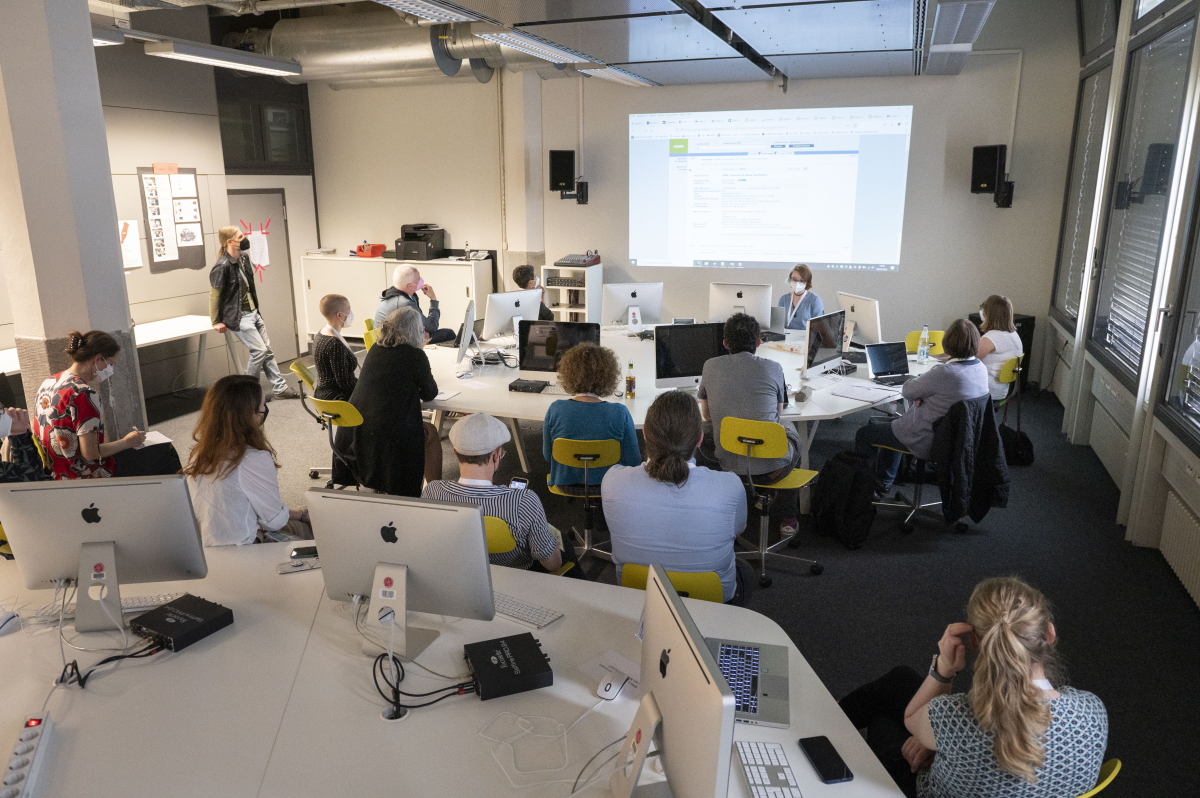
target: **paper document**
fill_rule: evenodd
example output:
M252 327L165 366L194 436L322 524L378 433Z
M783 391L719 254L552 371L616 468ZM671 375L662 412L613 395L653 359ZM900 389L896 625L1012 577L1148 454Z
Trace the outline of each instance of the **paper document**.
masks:
M433 401L445 401L452 398L460 393L459 391L450 391L444 390L438 392Z
M171 439L167 437L162 433L157 431L148 431L146 435L143 445L134 448L141 449L149 446L167 443L171 443Z
M832 391L832 395L872 403L897 399L901 396L899 391L881 386L864 384L856 385L851 384L842 386Z

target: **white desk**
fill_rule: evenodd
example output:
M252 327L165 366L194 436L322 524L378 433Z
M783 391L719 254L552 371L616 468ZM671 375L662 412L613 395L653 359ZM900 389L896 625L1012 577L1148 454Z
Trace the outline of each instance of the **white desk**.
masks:
M237 548L208 549L209 578L196 582L130 586L128 594L187 590L232 608L235 624L182 652L129 663L95 676L86 689L59 689L49 703L57 737L40 795L102 794L196 796L566 796L570 783L513 789L478 732L500 713L550 717L568 726L597 702L594 681L578 670L578 665L611 648L638 663L640 644L635 635L643 602L641 591L492 567L495 589L565 612L565 617L537 633L556 673L551 688L485 702L467 694L412 713L402 722L387 725L378 718L383 705L371 681L371 660L363 655L346 606L325 599L320 571L278 576L273 567L287 557L288 543ZM792 728L783 730L737 725L734 738L783 743L806 798L894 798L901 794L805 660L777 624L749 610L685 599L702 633L789 645ZM10 743L22 718L38 709L61 666L53 628L0 635L0 737ZM636 698L625 695L596 709L568 734L569 765L539 778L573 778L590 755L625 732L636 710ZM420 661L447 674L465 673L461 645L529 630L500 617L490 623L419 616L423 624L440 626L442 634ZM822 785L794 741L802 736L827 734L855 775L852 783ZM41 605L50 591L25 591L14 563L0 561L0 594ZM404 686L408 692L425 692L445 684L410 666ZM749 794L737 763L731 769L729 796L739 798ZM67 651L88 666L103 655ZM606 780L601 780L588 794L608 795ZM83 635L96 646L105 635Z

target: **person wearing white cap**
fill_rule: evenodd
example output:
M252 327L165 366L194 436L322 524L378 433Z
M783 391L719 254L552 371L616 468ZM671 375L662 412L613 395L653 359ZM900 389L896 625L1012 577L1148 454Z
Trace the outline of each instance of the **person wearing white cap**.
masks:
M493 477L504 455L504 446L512 439L509 430L502 422L487 414L476 413L457 421L450 431L449 437L459 464L460 476L459 481L437 480L428 483L421 494L422 498L469 504L480 507L485 515L498 517L508 523L517 545L511 552L488 555L492 564L526 569L537 565L549 572L556 572L563 564L563 552L559 538L548 524L540 499L532 490L493 485Z

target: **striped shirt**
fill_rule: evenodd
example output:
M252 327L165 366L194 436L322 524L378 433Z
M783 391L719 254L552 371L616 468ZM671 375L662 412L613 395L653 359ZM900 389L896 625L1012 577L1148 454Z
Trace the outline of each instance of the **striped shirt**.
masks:
M525 569L530 567L534 562L549 559L559 550L558 541L550 530L545 513L539 498L532 490L493 485L488 486L465 484L444 480L437 480L427 484L422 492L422 498L473 505L481 508L485 516L495 516L508 523L517 546L510 552L488 555L491 564Z

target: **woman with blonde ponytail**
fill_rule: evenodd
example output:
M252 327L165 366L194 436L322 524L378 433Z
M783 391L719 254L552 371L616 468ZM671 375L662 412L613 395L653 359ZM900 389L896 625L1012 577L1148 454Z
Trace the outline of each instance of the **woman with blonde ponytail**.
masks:
M967 606L967 622L947 625L926 677L904 666L846 696L840 704L857 727L868 729L868 742L906 794L923 798L1053 798L1078 796L1094 788L1105 751L1109 724L1103 704L1095 694L1065 686L1055 647L1057 636L1048 601L1042 593L1016 577L989 578L975 587ZM971 689L965 693L952 693L954 678L966 667L968 648L977 650Z
M733 540L745 527L747 515L745 492L737 475L696 466L694 455L704 436L697 399L679 390L659 395L648 410L643 430L649 459L638 467L615 465L605 475L601 485L604 512L608 525L619 579L622 563L662 564L667 570L689 572L715 571L721 579L725 602L744 605L753 586L753 569L734 557Z

